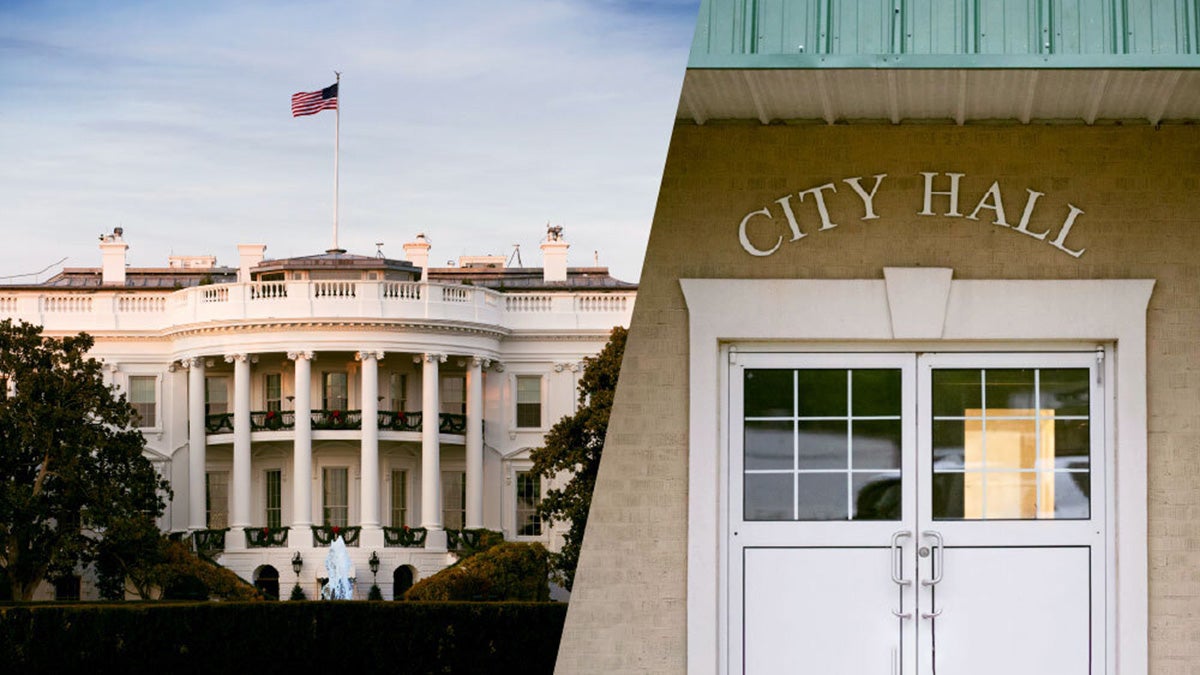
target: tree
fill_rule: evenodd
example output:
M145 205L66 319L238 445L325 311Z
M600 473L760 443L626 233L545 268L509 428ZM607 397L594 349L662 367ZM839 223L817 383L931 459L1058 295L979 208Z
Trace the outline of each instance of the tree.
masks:
M9 582L13 599L29 601L42 579L67 573L98 558L101 535L107 529L119 530L131 520L155 519L161 515L171 490L143 454L145 441L136 427L136 411L116 389L104 383L100 362L87 356L95 341L85 333L59 338L42 336L42 327L4 319L0 324L0 378L13 392L0 394L0 570Z
M533 471L547 481L569 474L569 478L563 487L548 490L538 506L538 514L548 524L558 521L571 522L561 550L552 557L557 576L567 590L572 588L593 491L599 466L627 336L626 328L614 327L606 345L598 355L585 359L585 367L578 386L579 409L572 415L563 418L550 429L544 446L532 451Z

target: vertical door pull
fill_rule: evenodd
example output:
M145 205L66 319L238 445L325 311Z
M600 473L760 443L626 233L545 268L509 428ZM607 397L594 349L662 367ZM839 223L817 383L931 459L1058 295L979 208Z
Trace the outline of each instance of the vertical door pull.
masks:
M891 537L891 576L894 583L902 587L908 586L912 584L912 580L904 579L902 571L903 561L902 549L900 544L900 540L913 536L911 531L897 531Z
M929 538L934 541L933 554L933 576L929 579L925 579L921 581L922 585L926 587L931 587L941 582L943 573L944 547L944 541L942 535L935 531L929 530L922 533L923 537Z
M900 543L902 539L912 537L912 531L897 531L891 537L891 577L893 582L902 588L912 585L912 580L903 578L903 554L902 547ZM912 619L912 612L904 612L897 610L892 610L892 614L899 619L904 620Z

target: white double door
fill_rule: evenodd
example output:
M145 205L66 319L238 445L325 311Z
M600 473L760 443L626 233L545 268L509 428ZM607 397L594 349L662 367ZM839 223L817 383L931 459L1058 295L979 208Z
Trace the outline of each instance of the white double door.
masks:
M1106 582L1104 409L1096 353L1010 354L741 354L730 367L727 484L725 673L761 673L973 675L1071 675L1105 673L1105 588Z

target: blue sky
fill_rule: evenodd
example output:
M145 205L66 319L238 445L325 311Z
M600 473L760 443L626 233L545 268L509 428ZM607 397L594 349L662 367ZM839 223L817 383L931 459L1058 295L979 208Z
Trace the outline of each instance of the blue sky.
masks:
M0 226L11 244L0 248L0 276L34 272L66 256L65 266L98 266L97 235L124 226L132 266L163 266L169 254L213 254L223 264L236 264L236 243L266 243L270 258L312 254L331 247L334 113L291 118L290 94L327 87L342 70L340 245L354 253L373 254L379 241L388 257L402 257L402 243L426 232L437 265L463 254L509 254L518 242L526 265L539 265L538 244L547 222L565 227L572 265L608 264L616 276L635 281L640 270L699 0L581 0L278 2L32 2L1 0L0 10Z

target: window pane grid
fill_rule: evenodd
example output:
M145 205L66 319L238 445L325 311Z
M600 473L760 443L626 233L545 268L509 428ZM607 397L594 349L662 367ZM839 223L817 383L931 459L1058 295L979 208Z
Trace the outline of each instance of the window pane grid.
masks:
M1058 407L1086 407L1090 392L1090 375L1086 369L981 369L977 371L934 371L934 411L943 406L936 397L959 398L958 405L967 407L959 415L933 414L933 422L962 422L961 431L946 425L934 425L934 446L947 453L943 463L961 466L933 466L935 514L936 519L1061 519L1090 517L1090 467L1060 466L1059 462L1089 462L1091 441L1085 441L1082 448L1072 447L1068 436L1065 448L1057 447L1056 437L1074 427L1086 433L1090 415L1058 414ZM978 372L978 408L974 406L973 382L962 388L964 374L971 379ZM1043 383L1043 370L1051 370L1059 381L1051 380L1049 395ZM1068 481L1059 480L1058 476L1076 476ZM940 438L961 432L960 438Z
M281 527L282 519L281 476L281 470L268 470L265 475L266 481L266 526L273 528Z
M393 527L407 526L407 470L396 470L392 472L391 493L391 523Z
M340 527L346 527L348 523L348 469L343 467L328 467L323 470L323 517L324 525Z
M537 512L537 504L540 499L540 477L532 472L517 472L516 499L516 524L518 536L537 536L541 534L541 520Z
M206 519L207 527L211 529L221 529L228 526L228 472L220 471L216 472L207 472L205 476L206 502Z
M900 514L886 503L897 502L892 493L899 490L900 379L898 370L813 369L745 370L746 403L744 418L743 512L746 520L823 520L898 519ZM894 429L880 423L896 422Z
M267 411L281 411L281 375L277 373L269 373L265 375L264 389L265 395L265 407Z
M156 378L152 376L130 376L129 381L129 401L139 415L139 426L143 428L156 427Z
M442 471L443 524L446 529L463 529L465 521L465 501L466 494L465 471Z

